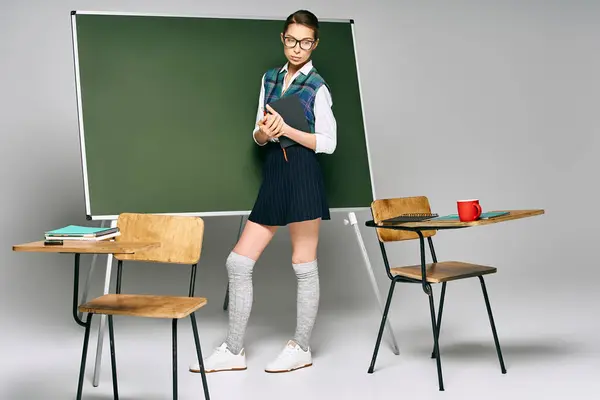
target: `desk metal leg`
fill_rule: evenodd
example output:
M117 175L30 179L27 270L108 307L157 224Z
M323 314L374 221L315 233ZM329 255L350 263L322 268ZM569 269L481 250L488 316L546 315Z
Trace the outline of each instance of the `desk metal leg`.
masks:
M348 212L348 220L344 221L347 226L349 224L353 226L359 246L360 246L364 261L365 267L369 276L371 283L381 311L384 312L384 307L379 289L375 278L364 242L358 226L356 216L354 212ZM399 351L391 325L389 315L386 320L386 325L387 331L391 339L392 350L395 355L399 355Z
M229 298L229 283L227 286L226 293L223 305L223 310L227 310L228 306ZM244 225L244 218L246 218L242 215L241 217L240 224L237 237L236 242L238 241L242 233Z
M101 368L102 355L103 345L103 341L105 333L106 327L106 315L101 315L98 331L98 336L97 347L94 371L93 380L93 386L96 387L99 385L99 380ZM111 273L113 258L112 254L108 254L107 259L105 279L104 288L103 294L108 294L109 292L111 277ZM116 227L117 221L111 221L111 228Z
M98 254L93 254L91 264L81 296L80 304L87 302L88 297L89 289L93 275ZM81 321L83 317L83 312L79 312L78 316ZM101 221L100 228L104 228L105 221Z
M76 252L74 260L74 277L73 300L73 317L76 323L81 326L86 327L86 323L81 320L77 313L78 308L78 304L77 300L78 296L79 282L80 258L80 254Z

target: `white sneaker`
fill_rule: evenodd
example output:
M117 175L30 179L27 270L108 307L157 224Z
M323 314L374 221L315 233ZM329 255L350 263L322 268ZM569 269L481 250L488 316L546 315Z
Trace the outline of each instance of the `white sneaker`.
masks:
M271 373L290 372L298 369L312 366L312 358L310 348L306 351L302 350L294 341L290 340L276 359L269 363L264 371Z
M220 347L216 348L211 355L203 360L205 372L207 373L223 371L239 371L247 369L246 362L245 351L243 348L238 355L232 353L225 342ZM190 372L199 373L200 371L199 363L197 362L190 365L189 370Z

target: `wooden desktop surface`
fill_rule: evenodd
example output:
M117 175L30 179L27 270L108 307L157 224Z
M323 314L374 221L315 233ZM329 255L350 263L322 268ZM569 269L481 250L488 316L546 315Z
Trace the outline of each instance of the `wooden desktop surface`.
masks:
M133 242L111 241L92 241L64 240L62 245L45 245L43 240L13 246L13 251L20 252L34 252L57 253L101 254L133 254L136 252L160 246L160 243L154 242Z
M462 228L466 227L488 225L507 221L520 219L534 216L544 214L544 209L532 209L530 210L494 210L494 212L498 211L503 212L508 212L508 214L496 217L478 220L470 222L463 222L459 220L433 220L417 222L380 223L376 223L373 221L368 221L367 226L382 228L401 229L401 228L424 229L437 229Z

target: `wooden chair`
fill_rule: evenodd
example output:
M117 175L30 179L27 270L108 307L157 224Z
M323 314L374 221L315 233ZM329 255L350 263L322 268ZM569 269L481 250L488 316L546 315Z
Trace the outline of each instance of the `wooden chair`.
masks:
M127 242L160 242L160 246L133 254L114 255L118 262L116 294L107 294L80 305L79 310L87 315L77 394L77 400L81 399L92 315L97 314L104 314L108 316L113 388L114 398L118 400L118 391L113 322L113 315L154 318L163 318L172 319L172 344L173 398L177 399L177 321L190 315L197 355L199 361L205 399L209 400L209 396L195 316L195 312L207 303L206 298L194 297L194 293L197 264L200 258L204 231L203 219L194 217L124 213L119 216L117 225L121 233L115 240ZM121 294L121 287L123 264L125 260L174 264L191 264L191 276L188 296L169 296L126 294Z
M438 262L435 251L432 238L437 232L433 230L413 231L380 228L376 228L377 235L387 275L391 281L388 295L371 363L368 372L373 373L376 359L392 298L396 282L418 283L422 285L423 290L429 299L434 348L431 357L437 359L437 369L439 385L439 391L444 389L438 340L447 282L467 278L478 277L481 285L502 373L507 373L503 360L483 275L495 273L497 268L488 266L472 264L458 261L448 261ZM371 208L375 224L402 214L419 213L432 213L427 197L420 197L394 198L377 200L372 203ZM419 239L420 245L420 265L409 266L391 267L386 252L385 243L409 240ZM442 283L438 316L436 321L433 293L431 283ZM431 256L433 262L426 265L425 238L427 238Z

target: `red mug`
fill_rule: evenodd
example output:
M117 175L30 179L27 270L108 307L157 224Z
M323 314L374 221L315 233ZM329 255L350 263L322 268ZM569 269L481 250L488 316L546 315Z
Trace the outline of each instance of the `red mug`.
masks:
M477 220L482 214L482 209L477 199L472 199L470 200L461 200L457 202L458 214L459 218L461 222L469 222Z

